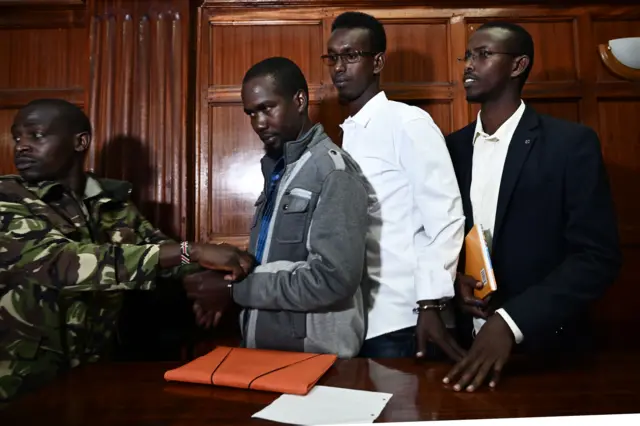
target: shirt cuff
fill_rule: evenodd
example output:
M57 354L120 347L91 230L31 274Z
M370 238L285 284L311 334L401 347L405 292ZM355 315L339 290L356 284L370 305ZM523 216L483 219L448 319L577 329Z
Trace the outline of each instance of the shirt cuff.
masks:
M504 309L500 308L495 311L496 313L500 314L511 330L515 338L515 343L518 344L522 342L524 337L520 329L519 328L510 316Z

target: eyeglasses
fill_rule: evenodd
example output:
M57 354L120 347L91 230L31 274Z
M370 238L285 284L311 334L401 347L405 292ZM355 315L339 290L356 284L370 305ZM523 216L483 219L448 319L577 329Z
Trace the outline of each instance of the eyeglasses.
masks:
M470 60L474 62L479 61L477 60L483 61L489 58L494 55L500 54L504 55L517 56L521 54L509 52L500 52L490 51L485 49L477 51L466 51L463 58L458 58L458 61L462 62L466 62Z
M341 59L344 63L351 64L356 63L360 61L362 57L367 56L374 56L378 53L372 52L358 51L349 52L338 54L332 54L322 55L321 57L326 66L335 66Z

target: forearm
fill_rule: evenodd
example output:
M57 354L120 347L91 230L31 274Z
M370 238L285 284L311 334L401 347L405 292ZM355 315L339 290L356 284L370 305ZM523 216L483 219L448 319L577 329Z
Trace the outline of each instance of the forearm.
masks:
M97 290L150 289L157 274L160 246L155 244L141 245L121 245L105 244L101 245L63 241L54 242L48 241L43 241L39 244L35 244L30 250L21 252L24 262L19 262L15 267L27 273L32 273L38 277L38 281L59 289L65 289L78 291Z

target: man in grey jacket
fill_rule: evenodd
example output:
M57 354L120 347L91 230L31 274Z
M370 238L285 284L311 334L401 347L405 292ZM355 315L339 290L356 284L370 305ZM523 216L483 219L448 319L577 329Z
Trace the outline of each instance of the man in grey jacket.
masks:
M303 74L295 63L283 57L273 57L255 64L245 75L242 88L242 99L245 113L251 118L252 127L264 144L266 153L261 162L265 182L263 190L256 203L256 210L251 226L250 251L256 258L258 267L246 278L232 285L233 300L243 308L240 318L244 347L335 354L346 359L358 354L365 335L365 316L363 302L363 284L365 280L365 240L369 224L368 209L375 199L355 162L329 139L321 124L312 124L308 114L308 87Z

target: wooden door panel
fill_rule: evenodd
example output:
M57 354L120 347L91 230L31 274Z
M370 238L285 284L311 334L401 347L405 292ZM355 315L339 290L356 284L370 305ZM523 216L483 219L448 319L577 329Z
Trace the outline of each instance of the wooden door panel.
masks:
M295 62L301 69L310 83L319 83L322 79L322 70L320 57L324 48L322 44L322 28L321 21L308 21L297 22L293 25L261 25L257 22L252 25L225 25L221 23L216 23L210 26L211 47L211 62L209 81L213 86L228 85L239 86L247 70L253 65L263 59L274 56L284 56Z
M522 20L516 17L508 20L523 26L531 35L534 42L534 63L528 81L529 83L555 81L573 81L577 80L576 48L574 19L569 18L557 19L550 21L535 21L531 19ZM469 24L468 29L469 34L473 33L485 20Z
M631 244L640 245L640 199L638 195L638 184L640 184L640 119L640 98L636 99L614 100L601 100L598 104L600 123L600 134L604 155L611 181L613 195L618 217L620 231L623 244Z
M391 20L387 22L383 20L387 37L387 62L381 76L382 83L395 83L400 84L434 82L449 82L450 78L449 65L448 61L440 61L436 58L447 58L449 49L448 21L438 20Z

